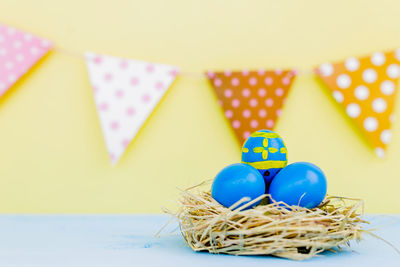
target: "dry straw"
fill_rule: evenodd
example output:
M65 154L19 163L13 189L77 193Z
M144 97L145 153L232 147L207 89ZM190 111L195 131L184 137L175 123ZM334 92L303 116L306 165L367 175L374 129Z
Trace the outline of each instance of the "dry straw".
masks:
M210 183L206 182L181 192L180 209L176 214L166 210L164 211L173 215L178 219L183 237L188 245L195 251L207 251L211 253L221 253L237 255L270 255L297 260L310 258L323 251L343 245L349 245L349 241L353 239L359 241L363 232L361 224L366 222L361 217L363 210L363 200L355 199L340 197L328 196L318 208L310 209L297 206L289 206L281 202L275 202L250 209L244 208L261 199L267 200L269 195L264 195L245 205L235 209L240 204L249 199L243 199L229 208L225 208L213 199L209 193L201 190L202 186Z

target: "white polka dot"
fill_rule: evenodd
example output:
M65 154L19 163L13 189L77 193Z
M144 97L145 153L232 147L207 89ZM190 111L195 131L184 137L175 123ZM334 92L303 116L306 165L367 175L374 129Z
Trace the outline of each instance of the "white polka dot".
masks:
M349 87L351 83L351 78L346 74L342 74L338 76L336 82L339 87L343 89L345 89Z
M345 65L346 69L350 71L354 71L358 69L360 64L357 58L351 57L352 58L348 58L345 62Z
M378 147L378 148L375 149L375 151L376 155L380 158L383 158L385 156L385 152L384 149Z
M4 48L0 48L0 56L6 56L7 54L7 50Z
M390 95L394 93L395 87L394 83L391 81L389 80L385 80L387 81L382 82L380 86L380 89L382 93L386 95Z
M328 63L323 63L325 64L320 65L319 70L324 77L332 75L333 71L333 67L332 65Z
M50 42L47 40L42 40L41 43L42 46L46 48L50 46Z
M384 64L386 59L384 54L381 52L376 52L372 54L371 58L371 62L376 66L380 66Z
M0 83L0 91L4 90L6 88L6 84L1 82Z
M24 40L29 42L30 41L32 40L32 35L28 33L27 32L24 36Z
M391 78L398 78L400 74L400 69L399 65L395 64L390 64L392 65L389 65L386 71L388 76Z
M354 92L355 96L358 100L364 100L368 98L369 94L369 89L365 86L363 85L361 85L357 87L356 88Z
M387 104L385 100L381 98L377 98L373 101L372 106L374 111L378 113L381 113L385 111L387 107Z
M333 96L337 102L342 103L344 99L344 98L343 94L339 91L335 91L337 90L333 91Z
M22 54L17 54L16 56L16 60L19 62L23 61L24 59L24 55Z
M5 68L9 70L10 70L14 67L14 63L10 61L7 61L4 65Z
M14 35L16 31L14 28L8 27L7 30L7 34L12 35Z
M368 69L364 70L363 75L362 73L363 80L367 83L371 83L375 82L377 78L377 74L376 71L370 68L371 69Z
M10 74L8 77L8 81L12 83L14 83L17 79L16 75L14 74Z
M367 131L372 132L376 130L378 126L378 120L377 122L376 118L372 117L369 117L364 120L364 127Z
M361 111L360 106L354 103L352 103L350 104L346 107L346 111L349 116L349 117L354 118L358 117L360 115Z
M392 132L389 130L383 130L381 133L380 137L381 141L385 144L388 144L391 140L392 136Z
M19 41L15 41L13 44L14 48L18 49L22 47L22 43Z
M39 53L39 49L36 47L31 47L30 51L32 55L37 55Z
M5 39L3 35L0 35L0 43L2 43L6 40Z

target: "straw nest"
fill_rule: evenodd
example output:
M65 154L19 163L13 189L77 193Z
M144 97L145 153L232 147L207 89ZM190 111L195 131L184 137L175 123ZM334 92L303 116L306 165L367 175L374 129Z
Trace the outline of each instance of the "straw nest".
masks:
M363 232L361 224L366 222L361 217L363 206L363 200L340 197L328 196L318 208L309 209L297 206L288 206L282 202L274 202L266 204L269 195L264 195L239 208L235 209L241 203L249 199L242 199L230 208L224 207L212 198L210 192L200 190L202 186L210 182L206 182L181 192L180 208L176 214L166 210L164 211L173 215L178 219L182 234L187 244L195 251L207 251L211 253L220 253L238 255L270 255L297 260L310 258L323 251L343 245L349 246L349 241L353 239L359 241ZM261 204L251 209L244 208L261 199Z

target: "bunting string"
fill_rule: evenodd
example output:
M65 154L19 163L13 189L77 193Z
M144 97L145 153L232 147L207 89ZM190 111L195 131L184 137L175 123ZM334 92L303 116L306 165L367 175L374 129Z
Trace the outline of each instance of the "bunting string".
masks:
M54 52L68 56L74 57L83 60L85 60L83 53L78 52L74 51L58 46L54 46L52 50ZM203 79L208 79L208 77L202 72L194 72L186 71L182 70L179 74L179 76L197 77ZM306 76L310 75L315 75L316 73L314 69L305 70L301 70L295 69L298 75Z

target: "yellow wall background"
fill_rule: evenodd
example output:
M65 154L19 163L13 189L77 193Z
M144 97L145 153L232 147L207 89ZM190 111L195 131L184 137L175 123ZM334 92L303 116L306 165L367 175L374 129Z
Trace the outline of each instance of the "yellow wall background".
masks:
M171 206L170 201L177 198L177 187L182 188L212 177L227 164L240 161L240 149L231 130L225 120L207 81L200 76L181 76L149 119L116 167L111 167L105 147L83 59L55 50L0 101L0 213L97 213L160 212L160 206ZM317 1L240 1L190 0L150 1L116 0L112 1L86 0L55 1L51 0L1 0L0 5L0 21L50 39L59 47L77 55L87 50L119 56L180 65L184 71L199 73L206 69L225 69L291 67L307 70L322 62L400 47L400 1ZM322 87L312 75L301 75L295 81L276 129L285 139L289 152L289 161L309 161L321 166L328 178L328 193L363 198L366 204L366 211L376 213L400 212L399 190L400 182L400 121L395 123L393 140L386 159L378 159Z

